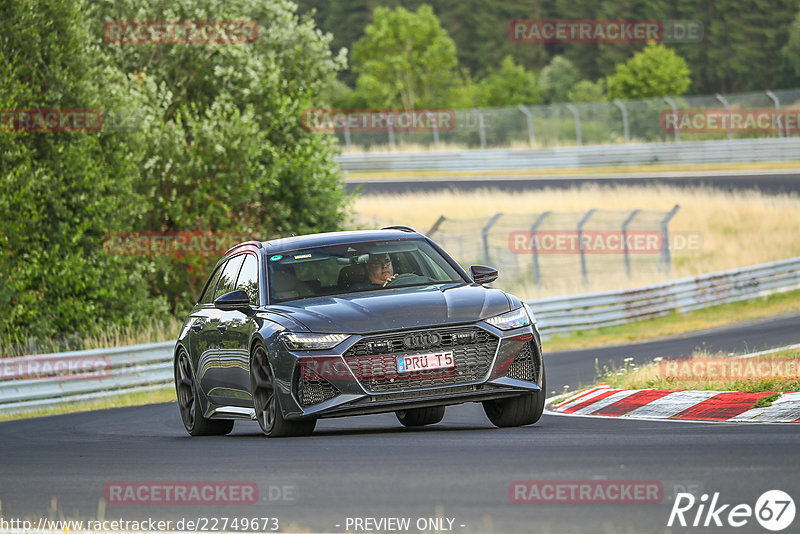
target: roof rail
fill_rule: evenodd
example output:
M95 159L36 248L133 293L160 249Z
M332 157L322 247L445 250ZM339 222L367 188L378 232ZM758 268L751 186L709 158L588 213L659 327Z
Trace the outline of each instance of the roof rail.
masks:
M256 246L256 248L263 248L262 241L250 240L252 241L243 242L235 245L226 251L223 255L226 255L235 249L240 247L247 246Z
M414 229L408 226L400 225L394 225L390 226L387 226L380 229L383 230L398 230L407 232L418 233Z

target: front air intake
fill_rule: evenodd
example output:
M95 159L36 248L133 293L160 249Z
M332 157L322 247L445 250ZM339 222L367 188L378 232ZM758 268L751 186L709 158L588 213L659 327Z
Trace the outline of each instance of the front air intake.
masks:
M507 377L525 381L536 382L538 375L538 360L534 359L531 347L531 342L525 343L520 351L513 361L506 374Z

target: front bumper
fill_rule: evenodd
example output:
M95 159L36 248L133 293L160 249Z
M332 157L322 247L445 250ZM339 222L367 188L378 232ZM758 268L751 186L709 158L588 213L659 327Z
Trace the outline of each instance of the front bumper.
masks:
M352 337L330 351L289 351L282 343L277 347L276 368L283 370L278 390L285 419L296 420L389 412L397 410L483 401L519 395L523 393L539 391L543 366L538 332L534 325L503 331L483 322L471 324L414 329ZM420 333L437 333L445 340L453 338L453 345L444 347L454 354L455 367L446 371L419 373L412 378L398 373L395 364L397 355L421 353L432 349L390 351L366 355L364 347L369 346L373 351L372 341L394 340L396 349L398 336ZM464 342L455 341L455 332L476 332Z

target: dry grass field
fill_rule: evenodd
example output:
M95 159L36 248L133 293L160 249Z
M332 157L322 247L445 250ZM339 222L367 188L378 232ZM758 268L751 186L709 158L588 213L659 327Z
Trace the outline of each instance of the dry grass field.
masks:
M670 232L698 232L702 239L701 251L673 254L671 272L642 274L628 279L623 269L592 277L586 286L573 276L549 277L539 286L528 283L514 283L512 287L502 286L502 274L497 286L514 291L522 298L537 298L556 295L631 287L659 281L800 256L800 197L794 194L770 195L755 191L726 192L709 188L684 188L668 186L589 186L579 188L516 192L499 192L487 190L464 192L455 191L397 195L371 195L358 198L353 205L356 216L355 225L364 228L374 228L389 224L405 224L426 233L441 215L453 219L482 217L501 212L508 214L553 211L585 211L591 209L631 210L635 209L667 211L677 204L681 207L669 225Z

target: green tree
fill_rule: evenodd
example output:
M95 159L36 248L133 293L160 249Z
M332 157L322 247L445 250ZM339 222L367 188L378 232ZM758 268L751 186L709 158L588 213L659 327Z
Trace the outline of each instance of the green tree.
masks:
M477 105L483 107L515 106L520 104L533 105L539 104L542 100L535 74L516 64L511 56L506 56L501 63L500 68L492 72L480 82L480 96Z
M144 137L104 128L96 132L42 132L20 131L8 120L0 134L0 308L0 337L14 341L79 333L97 333L109 323L130 325L158 317L167 311L162 300L150 297L149 261L107 254L102 247L105 233L122 230L145 211L143 199L135 193L134 184L144 152ZM63 0L42 3L34 0L9 0L0 5L0 110L124 108L131 102L113 89L123 81L112 69L103 68L98 49L92 45L83 14L84 2Z
M359 74L355 88L371 107L400 107L406 109L448 106L453 86L458 84L457 58L455 45L429 6L423 5L413 13L401 7L393 9L379 7L374 10L374 22L367 27L365 34L354 46L352 57L354 70Z
M784 59L791 67L796 77L800 78L800 13L798 13L794 20L790 29L787 43L783 47L781 52Z
M660 44L649 43L643 51L636 54L624 64L618 64L615 73L607 78L608 94L609 98L628 99L641 99L665 96L677 96L683 94L688 88L691 82L690 77L690 72L685 60L679 56L672 50Z
M605 92L603 80L602 79L595 82L592 82L588 80L582 80L576 83L569 91L567 96L569 102L577 103L580 102L598 102L604 100L605 96Z
M147 131L148 146L137 188L152 208L135 222L135 230L164 231L192 231L246 234L265 239L281 235L338 229L346 218L347 198L340 169L332 159L338 148L332 134L305 131L299 120L305 109L323 104L323 92L344 62L344 55L333 56L329 50L330 37L320 33L309 16L298 17L293 3L282 0L200 0L176 5L155 0L98 0L92 14L96 35L101 35L104 22L112 20L252 20L258 25L258 37L253 44L126 45L102 43L107 61L128 75L128 90L139 103L126 127ZM168 295L175 311L193 302L216 255L158 259L161 273L157 286Z
M545 100L549 103L556 103L568 101L568 95L573 86L581 80L581 75L570 60L562 56L555 56L547 66L541 71L539 80Z

